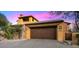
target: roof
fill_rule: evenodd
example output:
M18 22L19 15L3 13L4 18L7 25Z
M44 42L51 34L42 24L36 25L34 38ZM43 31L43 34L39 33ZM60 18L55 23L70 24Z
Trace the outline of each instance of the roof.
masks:
M27 23L28 25L35 24L40 24L51 23L57 23L64 22L64 20L53 20L51 21L42 21L34 23Z
M59 19L55 19L53 20L45 21L41 21L33 23L27 23L28 25L35 24L40 24L51 23L59 23L63 22L69 24L67 25L71 24L68 22L64 22L64 20ZM21 16L17 18L21 18L32 17L36 20L38 21L36 18L31 15L27 16ZM17 19L17 21L18 21L18 20Z
M36 18L31 15L27 16L22 16L17 18L22 18L31 17L35 19L37 22L38 20Z
M72 23L66 22L63 22L68 24L66 25L70 25Z
M54 20L50 21L44 21L33 23L28 23L24 25L31 27L35 27L46 26L56 26L62 23L66 23L67 25L71 24L67 22L64 22L64 20Z

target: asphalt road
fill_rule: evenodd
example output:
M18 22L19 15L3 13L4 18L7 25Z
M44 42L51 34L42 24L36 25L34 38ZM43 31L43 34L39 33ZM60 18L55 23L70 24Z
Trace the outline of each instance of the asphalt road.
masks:
M56 40L42 39L33 39L29 40L6 40L0 41L0 48L72 48L72 46L70 45L65 44L61 43L60 43Z

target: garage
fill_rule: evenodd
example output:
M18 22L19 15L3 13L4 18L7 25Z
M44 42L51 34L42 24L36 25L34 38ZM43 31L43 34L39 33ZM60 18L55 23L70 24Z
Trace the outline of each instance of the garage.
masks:
M48 26L44 27L32 27L31 30L31 38L34 39L56 39L57 35L57 26Z

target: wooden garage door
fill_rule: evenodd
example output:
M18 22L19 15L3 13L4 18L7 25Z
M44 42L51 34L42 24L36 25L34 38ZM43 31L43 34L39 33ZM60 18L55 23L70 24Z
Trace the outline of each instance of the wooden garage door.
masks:
M57 36L56 31L57 33L56 29L56 25L55 27L39 27L31 28L31 38L34 39L56 39L56 34Z

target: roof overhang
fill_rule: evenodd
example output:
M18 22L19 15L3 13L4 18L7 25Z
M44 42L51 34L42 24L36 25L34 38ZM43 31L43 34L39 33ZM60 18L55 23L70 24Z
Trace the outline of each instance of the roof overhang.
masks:
M68 25L72 24L68 22L63 22L66 23Z
M43 21L32 23L28 23L25 25L31 25L40 24L44 24L55 23L60 23L65 21L63 20L54 20L50 21Z
M39 27L52 26L56 26L65 21L61 20L52 20L54 21L49 21L41 22L31 23L25 24L26 26L31 27Z

